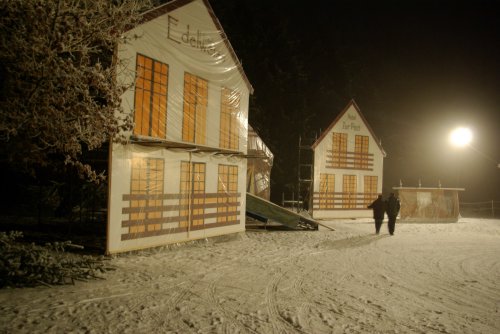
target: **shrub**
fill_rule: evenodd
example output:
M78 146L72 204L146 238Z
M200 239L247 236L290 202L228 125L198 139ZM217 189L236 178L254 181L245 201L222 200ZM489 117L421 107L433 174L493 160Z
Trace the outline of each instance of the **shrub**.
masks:
M0 232L0 287L11 286L19 287L24 286L49 285L74 284L74 280L100 279L104 278L98 275L114 268L106 266L104 257L84 256L71 253L64 251L68 248L73 247L81 248L81 246L73 245L70 241L49 243L44 246L40 246L33 243L29 244L16 241L23 236L21 232L13 231L9 232Z

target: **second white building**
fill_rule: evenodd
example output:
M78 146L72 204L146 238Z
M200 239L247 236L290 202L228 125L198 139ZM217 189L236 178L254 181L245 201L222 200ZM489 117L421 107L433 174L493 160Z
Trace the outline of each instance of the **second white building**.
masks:
M314 156L314 175L313 180L312 215L315 219L372 217L372 211L366 207L382 192L383 162L385 154L380 142L355 103L352 99L344 109L312 145Z

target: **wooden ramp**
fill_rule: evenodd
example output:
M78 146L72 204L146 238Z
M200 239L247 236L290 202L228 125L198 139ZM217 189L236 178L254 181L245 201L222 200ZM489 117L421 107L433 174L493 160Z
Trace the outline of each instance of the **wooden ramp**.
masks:
M272 220L293 229L313 229L317 230L319 225L321 225L333 230L333 229L314 220L279 206L271 202L249 193L246 193L246 215L266 223L270 220Z

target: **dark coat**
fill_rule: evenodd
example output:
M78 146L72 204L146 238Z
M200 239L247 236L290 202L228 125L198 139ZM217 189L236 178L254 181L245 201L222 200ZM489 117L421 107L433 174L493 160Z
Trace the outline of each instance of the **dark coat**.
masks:
M381 197L379 197L367 207L373 209L373 218L376 219L384 219L385 207L385 203Z
M400 208L400 202L398 198L397 198L393 195L391 195L388 199L386 205L386 211L388 216L396 217L399 212Z

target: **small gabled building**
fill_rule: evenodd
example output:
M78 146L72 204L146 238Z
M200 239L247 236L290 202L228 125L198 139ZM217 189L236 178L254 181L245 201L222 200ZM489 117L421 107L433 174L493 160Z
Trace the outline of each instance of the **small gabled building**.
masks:
M366 207L382 192L383 162L385 154L380 142L367 122L354 100L351 100L324 132L319 137L312 145L314 160L312 208L312 216L316 219L343 218L353 218L372 217L372 211Z
M133 116L134 125L127 144L112 143L110 151L107 250L109 254L245 231L245 203L246 197L248 108L249 96L253 90L208 0L175 0L144 13L142 22L125 33L128 42L120 45L115 55L120 66L116 79L130 87L122 96L122 109Z
M444 188L440 186L435 188L431 187L405 187L401 186L392 188L398 192L398 196L401 202L400 217L400 221L405 222L423 222L427 223L438 222L457 222L460 217L460 208L459 193L466 190L463 188Z

